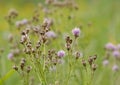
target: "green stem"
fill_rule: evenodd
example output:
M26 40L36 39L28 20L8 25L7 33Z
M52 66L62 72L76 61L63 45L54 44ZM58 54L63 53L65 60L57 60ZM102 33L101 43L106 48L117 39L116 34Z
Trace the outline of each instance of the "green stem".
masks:
M69 82L69 80L71 76L72 70L72 65L69 52L68 50L68 73L66 85L70 85L68 84Z
M45 69L45 58L46 60L45 55L45 44L43 44L43 55L44 61L43 68L43 72Z

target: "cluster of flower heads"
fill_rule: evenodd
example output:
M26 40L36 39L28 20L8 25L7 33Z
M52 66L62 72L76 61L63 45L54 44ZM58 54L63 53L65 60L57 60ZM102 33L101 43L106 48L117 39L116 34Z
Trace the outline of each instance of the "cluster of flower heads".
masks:
M114 45L116 44L111 43L107 43L105 46L105 52L106 50L105 54L106 52L105 57L105 58L103 62L103 65L106 66L113 64L112 65L112 70L114 71L118 71L120 67L119 68L120 54L120 44ZM111 59L115 62L110 62L110 60Z
M19 20L15 22L14 21L13 19L17 17L18 15L17 11L13 10L9 13L10 18L7 16L8 23L12 22L16 26L12 26L20 29L15 29L18 30L20 35L17 35L17 36L11 33L11 35L9 35L9 42L11 43L10 52L8 55L8 59L14 62L16 64L13 66L13 70L14 69L24 77L28 75L29 72L34 70L40 80L41 84L46 85L47 85L46 81L47 77L46 78L47 71L56 70L57 63L58 64L63 64L64 62L64 56L67 60L68 57L68 67L71 68L67 70L70 71L72 67L70 67L73 62L70 61L76 60L75 61L80 59L83 56L81 52L74 48L79 45L76 43L78 38L81 34L81 32L80 28L76 27L73 29L72 29L71 33L73 34L74 38L73 40L68 34L65 39L65 50L64 48L59 50L60 49L54 49L54 47L48 49L47 47L49 47L50 43L53 43L48 41L55 39L58 37L57 33L53 31L55 30L51 30L51 26L55 24L54 23L53 19L49 18L44 18L43 23L39 22L39 13L37 10L30 20L26 19ZM94 71L96 70L97 66L95 63L95 61L97 57L97 55L93 55L95 56L90 56L87 60L83 59L82 60L82 64L85 68L89 67L87 64L88 62L91 70ZM72 2L68 3L70 2L67 0L63 3L55 2L57 0L54 0L55 3L53 4L62 5L68 5L72 4L72 5L76 4ZM51 3L52 0L46 0L48 4ZM71 78L71 75L72 74L68 75L68 76L68 81L70 76ZM74 60L69 60L69 59L73 59ZM17 39L15 38L16 36L17 38ZM19 62L21 63L18 63Z
M9 23L13 23L11 22L15 20L14 19L18 16L18 12L14 9L11 9L11 11L10 9L8 13L5 17L5 18L8 22Z
M51 5L61 7L71 7L77 9L78 9L78 7L76 3L72 0L65 0L61 1L57 0L45 0L45 3Z
M97 64L95 62L97 58L97 55L92 55L94 56L89 56L88 60L89 66L90 64L90 69L94 72L97 68ZM82 63L86 70L87 66L87 61L83 59L82 62Z

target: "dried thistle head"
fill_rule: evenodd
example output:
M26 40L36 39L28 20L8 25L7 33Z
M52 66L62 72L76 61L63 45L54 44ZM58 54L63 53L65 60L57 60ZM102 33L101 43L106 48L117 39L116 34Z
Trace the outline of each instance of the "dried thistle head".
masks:
M18 71L18 67L15 65L14 64L13 69L16 71Z
M86 66L86 61L84 60L82 60L82 63L85 68Z
M92 64L92 69L94 72L97 68L97 65L96 64Z

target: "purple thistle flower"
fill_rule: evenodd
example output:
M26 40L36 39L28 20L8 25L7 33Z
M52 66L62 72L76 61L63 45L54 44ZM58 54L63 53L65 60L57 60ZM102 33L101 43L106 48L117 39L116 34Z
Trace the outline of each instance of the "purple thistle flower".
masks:
M56 34L54 31L48 31L45 35L49 38L56 38L57 35Z
M28 20L26 19L24 19L20 22L24 25L28 23Z
M80 35L81 31L79 28L75 28L72 30L72 34L76 37L78 37Z
M104 60L103 63L104 66L106 66L110 63L109 62L108 60Z
M108 50L115 50L116 49L115 45L111 44L113 43L109 43L107 44L106 44L105 48Z
M11 60L12 60L14 56L13 53L9 53L8 55L8 59Z
M120 52L116 50L112 53L113 56L117 58L118 57L120 56Z
M60 58L65 56L65 51L61 50L57 52L57 56L60 57Z
M118 65L114 65L112 68L113 71L118 71L119 69Z

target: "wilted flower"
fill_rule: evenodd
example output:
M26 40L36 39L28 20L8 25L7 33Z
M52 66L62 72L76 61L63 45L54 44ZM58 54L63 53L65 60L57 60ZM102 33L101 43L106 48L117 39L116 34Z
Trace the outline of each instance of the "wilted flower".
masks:
M81 31L79 28L75 28L72 30L72 34L76 37L78 37L80 35Z
M113 71L118 71L119 69L118 65L114 65L112 68Z
M105 48L108 50L115 50L116 49L115 45L111 44L113 43L109 43L107 44L106 44Z
M65 51L61 50L59 52L58 50L57 56L60 57L60 58L65 56Z
M92 70L95 71L97 67L97 65L96 64L92 64Z
M104 67L105 66L109 64L109 61L108 60L104 60L103 63Z
M78 59L79 57L83 57L83 54L80 52L78 51L74 53L75 58Z

